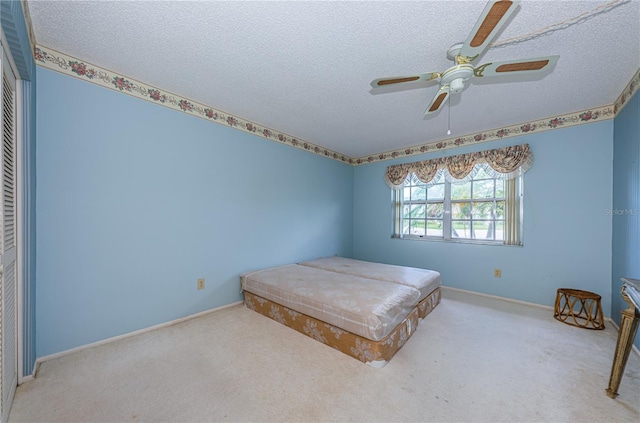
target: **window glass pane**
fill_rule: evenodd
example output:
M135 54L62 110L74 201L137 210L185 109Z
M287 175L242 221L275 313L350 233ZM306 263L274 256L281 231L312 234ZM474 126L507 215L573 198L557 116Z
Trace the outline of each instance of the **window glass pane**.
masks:
M495 197L498 198L504 198L505 195L504 190L504 181L502 180L495 180L496 186L496 192Z
M463 203L452 203L451 206L452 210L451 211L453 219L469 219L471 216L471 203L465 202Z
M473 181L473 199L486 198L494 198L494 180L483 180L481 181Z
M410 206L406 205L404 205L402 209L402 218L404 219L408 219L410 216Z
M412 188L404 186L406 187L403 188L403 201L410 201L410 197L411 189Z
M492 179L485 171L482 167L474 177L473 179L475 180L484 179Z
M495 230L495 239L497 240L504 241L504 222L502 221L496 221L495 224L496 229Z
M493 222L485 221L473 221L473 239L482 239L484 240L489 239L489 240L493 239Z
M443 203L432 203L427 205L427 217L432 218L442 219L444 210Z
M471 221L452 221L451 236L453 238L471 238Z
M422 201L426 200L426 189L424 185L420 186L413 186L411 189L411 200L414 201Z
M425 212L426 208L424 204L420 204L418 205L411 205L410 216L412 218L424 218L425 216Z
M425 221L423 220L411 220L410 223L410 233L413 235L425 235Z
M427 235L430 236L435 236L442 237L443 235L443 225L442 220L427 220Z
M471 199L471 184L472 183L468 182L463 184L451 184L451 200L467 199Z
M496 204L496 210L495 212L496 214L495 218L498 219L504 219L505 201L497 201Z
M473 208L472 215L474 219L493 219L493 202L473 202Z
M472 180L462 184L449 184L441 175L435 184L427 187L413 176L406 181L401 194L402 207L393 209L401 213L401 234L415 237L437 237L446 240L451 239L504 242L505 214L505 181L491 178L483 169L479 170ZM451 228L450 234L444 232L444 225ZM445 213L445 204L452 209Z
M443 199L445 191L444 184L438 184L428 188L427 195L429 200L432 200Z

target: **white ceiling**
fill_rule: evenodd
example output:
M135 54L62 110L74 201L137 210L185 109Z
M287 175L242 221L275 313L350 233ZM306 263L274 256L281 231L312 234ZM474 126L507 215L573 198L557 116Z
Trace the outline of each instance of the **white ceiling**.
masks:
M542 35L520 42L502 44L488 49L477 63L553 55L561 55L555 69L535 78L507 76L481 80L475 77L463 93L451 96L451 135L447 136L448 107L425 119L423 112L438 89L437 83L414 83L375 92L368 84L375 78L429 72L442 72L454 64L445 57L449 46L465 40L484 8L486 1L317 1L257 2L215 1L27 1L37 43L82 60L355 158L608 105L616 100L640 66L640 1L524 1L493 44L539 31ZM566 26L546 28L565 21Z

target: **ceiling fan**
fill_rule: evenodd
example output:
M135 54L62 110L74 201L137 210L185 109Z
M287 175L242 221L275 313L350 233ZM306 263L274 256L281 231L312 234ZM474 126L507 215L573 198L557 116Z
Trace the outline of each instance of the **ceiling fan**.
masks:
M447 52L447 58L454 61L454 65L442 73L436 72L429 72L408 76L389 77L376 79L370 83L372 87L377 88L393 84L398 84L419 81L431 81L440 78L440 88L425 111L425 116L435 112L442 108L451 93L459 93L466 87L466 83L474 76L479 78L511 74L530 74L543 71L554 66L560 56L553 56L485 63L476 67L472 64L487 48L490 42L504 25L518 6L520 0L514 1L489 1L465 42L453 45Z

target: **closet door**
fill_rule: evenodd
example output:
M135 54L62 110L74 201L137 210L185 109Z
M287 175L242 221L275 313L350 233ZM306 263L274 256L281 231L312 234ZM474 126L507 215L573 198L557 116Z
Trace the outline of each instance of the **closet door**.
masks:
M2 129L2 141L0 181L1 194L0 205L0 344L1 351L0 356L1 377L0 382L0 406L2 423L7 421L17 382L17 319L16 296L16 178L16 85L15 77L6 57L4 50L2 50L1 72L2 76L2 105L0 125Z

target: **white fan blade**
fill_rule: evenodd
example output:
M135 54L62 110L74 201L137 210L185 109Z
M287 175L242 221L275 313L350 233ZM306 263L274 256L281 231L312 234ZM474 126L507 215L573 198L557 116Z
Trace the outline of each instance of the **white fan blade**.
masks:
M438 91L425 111L425 115L427 115L438 111L446 102L449 96L449 85L445 86L442 86Z
M554 66L559 58L558 54L553 56L549 56L536 58L522 59L483 64L474 69L474 76L479 77L497 76L502 75L518 73L531 73L544 71Z
M520 2L520 0L514 1L490 1L486 6L471 32L461 48L459 52L459 62L469 63L477 59L488 46L491 41L504 25L515 10Z
M439 78L441 74L434 72L428 72L430 73L425 73L408 76L389 77L385 78L376 79L371 82L371 86L375 88L393 84L410 82L421 81L430 81Z

